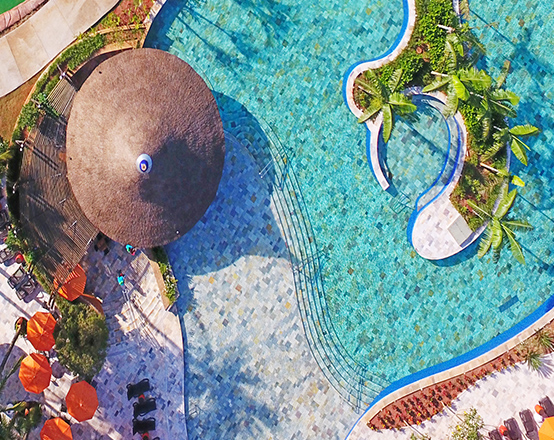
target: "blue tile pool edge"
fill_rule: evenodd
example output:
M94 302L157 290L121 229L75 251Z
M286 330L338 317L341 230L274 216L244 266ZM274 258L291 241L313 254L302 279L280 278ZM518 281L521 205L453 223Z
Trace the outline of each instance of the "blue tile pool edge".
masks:
M382 391L373 401L355 423L345 438L347 440L358 424L366 417L367 413L379 403L383 399L394 392L428 378L439 373L442 373L473 361L515 338L525 331L531 329L541 319L554 309L554 295L552 295L540 306L532 313L511 328L478 347L450 360L441 363L421 370L396 381ZM463 373L457 372L451 377L455 377ZM405 395L412 393L414 391L408 390ZM485 359L481 365L489 362Z

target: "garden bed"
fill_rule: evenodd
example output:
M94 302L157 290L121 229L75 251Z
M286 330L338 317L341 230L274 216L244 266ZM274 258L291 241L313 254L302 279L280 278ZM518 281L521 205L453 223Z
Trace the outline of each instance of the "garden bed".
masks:
M502 371L521 362L526 362L529 367L534 370L539 370L543 365L542 356L552 351L554 339L554 320L549 324L519 345L483 365L447 380L424 388L414 393L408 395L388 405L376 414L366 425L373 430L404 428L408 425L419 425L451 406L453 401L463 392L478 381L496 372Z

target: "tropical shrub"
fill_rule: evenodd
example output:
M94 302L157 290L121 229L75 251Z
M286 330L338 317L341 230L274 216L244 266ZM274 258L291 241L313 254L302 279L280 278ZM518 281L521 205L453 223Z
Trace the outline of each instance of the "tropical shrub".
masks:
M172 304L176 301L177 297L177 279L174 277L168 257L163 247L159 246L152 249L152 250L155 261L157 262L164 281L165 290L164 294L167 298L170 304Z
M484 423L482 418L477 412L476 408L472 408L468 411L464 412L462 420L459 424L454 427L451 436L452 440L478 440L482 437L478 431L484 427Z
M70 302L62 298L58 298L56 303L62 315L54 334L59 361L75 374L89 380L100 371L105 361L108 337L108 329L104 317L100 315L90 306L83 304Z

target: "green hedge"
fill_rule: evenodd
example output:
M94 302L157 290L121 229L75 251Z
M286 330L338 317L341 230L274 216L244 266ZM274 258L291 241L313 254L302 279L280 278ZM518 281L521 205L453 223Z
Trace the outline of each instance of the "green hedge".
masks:
M62 318L59 322L54 333L59 361L75 374L89 380L100 371L104 363L108 344L108 330L105 318L97 313L91 306L79 303L72 303L58 296L56 303L61 312Z

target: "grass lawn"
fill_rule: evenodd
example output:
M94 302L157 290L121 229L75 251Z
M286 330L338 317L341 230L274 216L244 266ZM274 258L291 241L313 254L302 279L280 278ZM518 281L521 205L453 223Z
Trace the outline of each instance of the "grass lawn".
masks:
M0 99L0 137L6 140L10 140L18 117L28 95L41 73L39 73L15 90Z

